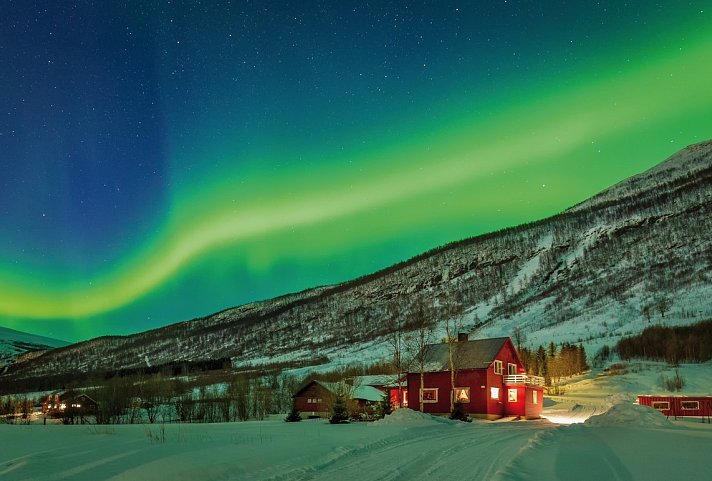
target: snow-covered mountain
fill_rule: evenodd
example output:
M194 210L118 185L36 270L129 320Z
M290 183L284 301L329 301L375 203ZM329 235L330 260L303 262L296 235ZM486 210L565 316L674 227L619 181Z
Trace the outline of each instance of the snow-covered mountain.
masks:
M47 350L69 345L69 343L59 340L35 335L7 328L0 327L0 373L4 368L17 360L22 361L38 355Z
M385 338L396 329L408 332L423 323L438 325L445 319L457 319L476 336L509 335L517 327L532 344L582 340L593 344L614 341L619 336L640 331L651 323L685 324L712 317L712 172L712 140L686 148L649 171L626 180L554 217L449 244L360 279L237 307L202 318L130 336L99 338L45 353L38 358L14 365L5 376L16 378L161 365L165 363L230 358L234 365L295 366L358 360L374 361L387 355Z

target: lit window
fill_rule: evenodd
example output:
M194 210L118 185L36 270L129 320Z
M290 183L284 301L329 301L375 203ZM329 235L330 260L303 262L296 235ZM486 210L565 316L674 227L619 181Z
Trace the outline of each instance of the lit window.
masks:
M652 403L652 407L657 410L668 410L670 409L669 402L665 401L657 401Z
M490 390L491 398L494 399L499 399L499 388L495 387L491 387ZM500 365L501 367L501 364Z
M323 399L322 398L318 398L314 401L317 403L322 403L323 401Z
M408 395L407 390L402 392L403 395L402 406L407 407L408 407Z
M508 389L508 402L516 403L517 401L517 389L515 388L513 389Z
M538 391L534 390L532 392L532 403L534 404L538 404Z
M470 387L460 387L454 389L454 401L461 403L470 403Z
M502 361L498 360L495 360L494 363L494 373L497 374L501 375L503 371L503 365Z
M681 406L682 410L699 410L699 401L681 401Z
M421 403L436 403L438 400L438 388L422 388L421 391Z

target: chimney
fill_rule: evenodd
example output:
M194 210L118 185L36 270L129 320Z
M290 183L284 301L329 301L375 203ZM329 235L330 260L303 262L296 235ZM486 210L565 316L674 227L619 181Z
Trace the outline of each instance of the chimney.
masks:
M458 333L458 342L466 342L469 340L468 335L467 333Z

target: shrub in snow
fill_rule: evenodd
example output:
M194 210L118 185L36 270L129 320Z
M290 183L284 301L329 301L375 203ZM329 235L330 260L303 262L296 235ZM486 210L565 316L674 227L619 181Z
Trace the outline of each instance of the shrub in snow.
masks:
M684 377L680 374L679 370L675 369L675 374L672 378L668 378L665 374L661 374L660 380L662 387L671 392L680 391L684 387L685 383Z
M468 415L465 411L462 403L456 402L450 415L450 419L454 420L458 420L466 422L472 422Z

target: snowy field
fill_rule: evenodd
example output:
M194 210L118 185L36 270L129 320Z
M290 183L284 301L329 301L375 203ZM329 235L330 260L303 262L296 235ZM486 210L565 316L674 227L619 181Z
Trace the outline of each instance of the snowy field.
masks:
M632 394L651 391L664 366L650 365L620 376L600 376L593 374L567 384L565 396L546 399L546 419L535 421L510 421L461 423L402 409L380 422L332 425L320 420L286 423L279 416L267 421L223 424L169 424L162 435L161 426L123 425L118 426L0 425L0 480L172 480L399 480L467 479L482 480L639 480L711 479L712 467L712 425L695 420L671 421L651 409L631 404ZM712 391L712 364L682 368L693 392Z

